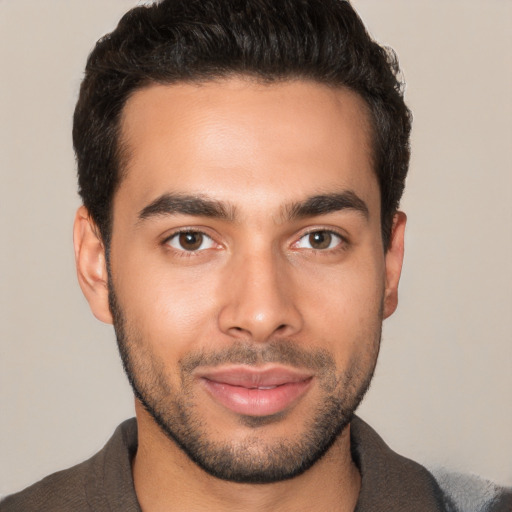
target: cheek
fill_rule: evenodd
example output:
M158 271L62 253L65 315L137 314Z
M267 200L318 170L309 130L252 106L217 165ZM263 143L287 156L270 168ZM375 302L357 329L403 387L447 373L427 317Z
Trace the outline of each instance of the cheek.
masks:
M153 353L163 356L170 353L179 358L190 350L200 346L202 341L212 333L215 322L215 306L214 291L216 287L215 273L206 272L199 276L191 269L176 269L169 265L126 265L133 270L126 273L130 278L116 280L116 290L127 321L127 326L132 332L136 332L143 342L151 343Z
M318 341L335 355L339 365L346 366L357 353L364 357L366 353L373 353L372 347L378 343L382 321L382 305L384 286L383 266L374 258L369 258L366 262L362 258L349 265L333 267L327 272L310 272L303 278L303 290L307 289L309 293L302 294L304 302L302 308L307 314L307 324L310 330L309 335L314 338L320 335L323 341Z
M336 316L339 316L339 321L359 324L361 320L371 318L380 312L384 290L385 280L383 258L370 257L354 257L350 263L322 268L307 268L306 271L302 271L299 280L298 293L307 298L311 308L316 309L319 316L336 323Z

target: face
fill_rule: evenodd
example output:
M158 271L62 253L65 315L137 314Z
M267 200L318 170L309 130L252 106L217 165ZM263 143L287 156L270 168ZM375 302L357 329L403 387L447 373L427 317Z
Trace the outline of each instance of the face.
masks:
M123 361L136 395L163 432L205 470L220 478L243 482L268 482L289 478L311 467L335 441L350 419L369 384L378 354L382 319L394 310L401 262L401 220L398 216L390 250L385 254L381 238L379 189L372 166L368 115L363 100L349 91L301 81L264 85L249 80L231 79L199 85L187 84L151 86L135 93L125 105L122 122L122 138L127 150L126 174L115 196L108 279L100 263L94 266L96 281L82 277L82 286L97 317L114 322ZM108 282L110 305L104 286Z

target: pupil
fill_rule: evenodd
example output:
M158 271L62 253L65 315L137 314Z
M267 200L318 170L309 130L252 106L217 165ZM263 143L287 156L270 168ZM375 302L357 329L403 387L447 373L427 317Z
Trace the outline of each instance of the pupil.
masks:
M311 234L309 238L311 246L316 249L323 249L328 248L331 242L332 237L330 233L326 232L316 232Z
M201 233L196 233L190 232L188 233L181 233L179 236L179 241L181 246L186 250L190 251L198 249L202 243L202 238L203 238Z

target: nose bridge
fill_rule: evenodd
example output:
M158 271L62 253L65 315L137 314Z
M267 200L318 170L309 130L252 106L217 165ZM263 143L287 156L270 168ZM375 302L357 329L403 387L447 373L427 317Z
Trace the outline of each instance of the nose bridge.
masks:
M264 341L276 333L289 336L301 329L302 323L301 315L293 299L293 285L291 275L281 255L270 247L261 247L256 250L253 245L252 250L237 254L230 265L229 288L226 295L226 300L219 317L221 329L233 336L249 337L252 341Z

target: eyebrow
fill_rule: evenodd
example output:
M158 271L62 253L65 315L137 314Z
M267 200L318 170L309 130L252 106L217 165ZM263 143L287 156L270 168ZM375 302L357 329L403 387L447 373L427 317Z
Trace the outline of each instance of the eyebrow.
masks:
M368 220L369 214L369 210L367 204L352 191L344 191L340 193L335 193L318 195L307 198L305 201L293 203L285 208L285 215L291 220L328 214L343 210L352 210L361 214Z
M160 196L140 211L138 215L139 222L156 217L174 215L187 215L214 218L223 220L234 221L236 217L236 206L198 195L187 195L166 193ZM367 219L369 215L369 211L365 202L352 191L344 191L340 193L323 194L312 196L302 201L285 205L283 209L283 217L289 220L293 220L324 215L343 210L352 210L361 214Z
M198 216L228 220L233 220L235 215L235 208L219 201L197 195L193 195L171 194L167 193L160 196L145 207L139 212L138 217L139 221L143 221L155 217L181 214L184 215Z

